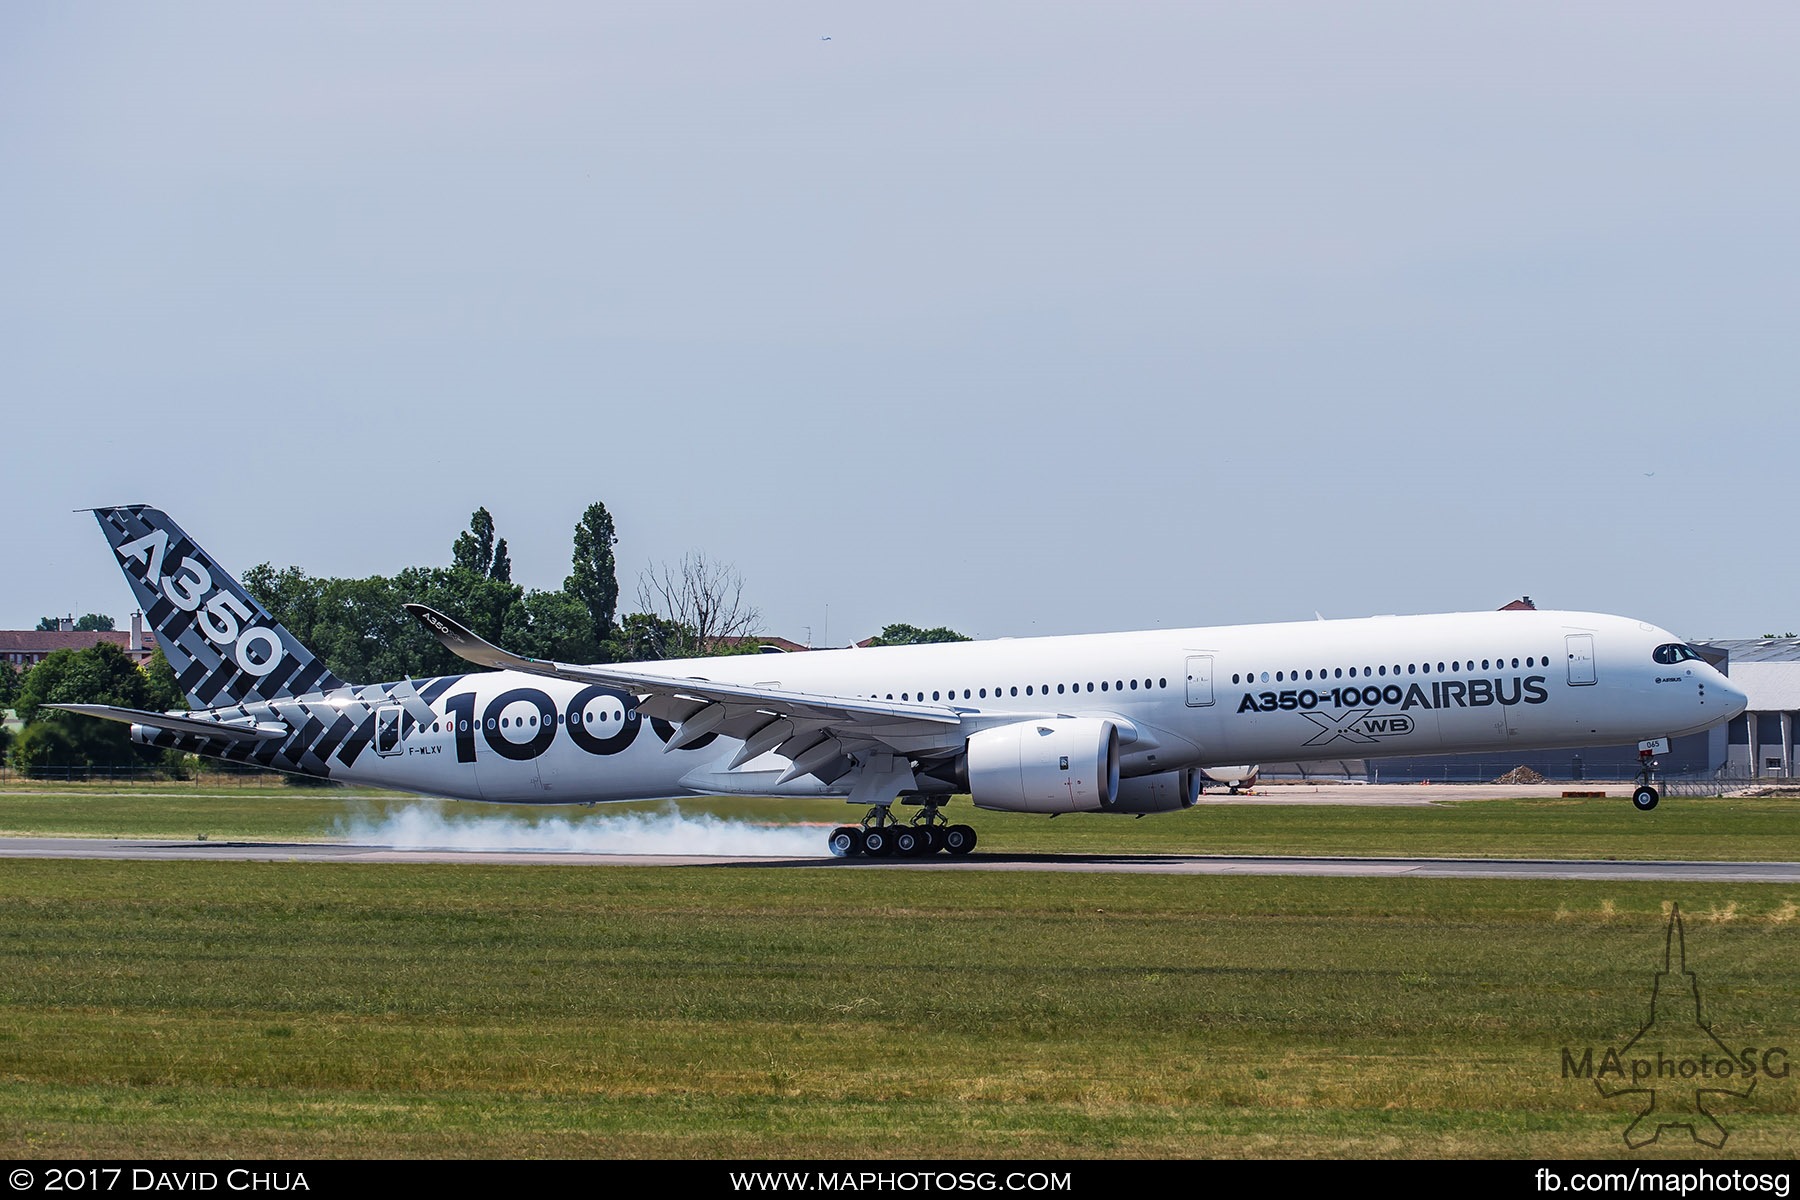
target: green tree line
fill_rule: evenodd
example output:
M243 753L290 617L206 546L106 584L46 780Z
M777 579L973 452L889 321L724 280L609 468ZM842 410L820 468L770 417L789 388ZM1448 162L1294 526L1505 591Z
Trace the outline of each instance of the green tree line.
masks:
M616 621L617 597L614 521L602 503L590 505L575 526L570 572L559 590L526 589L513 581L510 553L485 506L472 514L469 528L455 538L447 567L408 567L393 575L355 579L314 576L297 567L276 568L265 562L250 569L242 578L245 588L340 678L362 683L456 673L467 668L401 607L409 601L424 604L450 615L490 642L530 656L579 663L618 661L632 657L634 628L622 629Z

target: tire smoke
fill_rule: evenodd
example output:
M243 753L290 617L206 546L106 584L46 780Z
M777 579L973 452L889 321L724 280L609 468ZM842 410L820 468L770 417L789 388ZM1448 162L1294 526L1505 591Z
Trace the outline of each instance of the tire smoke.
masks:
M829 857L825 828L811 825L776 826L721 819L708 814L685 815L672 806L658 812L598 813L578 817L552 816L534 819L512 814L449 815L430 803L418 803L376 818L365 814L337 820L332 835L356 844L402 849L447 849L473 851L527 851L603 854L660 854L759 857Z

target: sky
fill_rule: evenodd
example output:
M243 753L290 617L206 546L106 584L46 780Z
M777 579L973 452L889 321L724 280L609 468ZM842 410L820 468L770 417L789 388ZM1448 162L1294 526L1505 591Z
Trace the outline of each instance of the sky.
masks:
M62 3L16 0L0 7L0 474L0 628L30 628L45 614L130 613L130 594L86 508L124 502L161 506L228 569L264 561L340 577L443 564L474 508L488 507L526 587L561 586L576 520L596 500L614 514L625 608L643 569L696 552L736 567L768 633L837 646L899 621L991 637L1491 608L1528 594L1542 607L1625 613L1698 639L1800 629L1792 488L1800 359L1800 12L1791 3L978 3Z

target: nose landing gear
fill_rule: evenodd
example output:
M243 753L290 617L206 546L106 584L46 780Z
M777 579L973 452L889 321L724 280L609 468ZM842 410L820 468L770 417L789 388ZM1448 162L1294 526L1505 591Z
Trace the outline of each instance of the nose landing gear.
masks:
M1653 756L1655 751L1648 749L1640 749L1640 766L1637 778L1638 785L1633 793L1632 802L1639 811L1650 811L1656 807L1660 798L1659 790L1654 786L1654 774L1657 765Z

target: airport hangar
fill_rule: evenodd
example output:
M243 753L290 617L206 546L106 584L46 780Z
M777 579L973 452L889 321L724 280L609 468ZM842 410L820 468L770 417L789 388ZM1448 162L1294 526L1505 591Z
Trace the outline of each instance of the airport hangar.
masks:
M1710 640L1690 643L1749 695L1750 708L1725 726L1673 739L1670 751L1657 757L1659 779L1786 780L1796 770L1795 737L1800 715L1800 638L1786 637ZM1523 766L1551 780L1621 780L1634 778L1639 767L1636 744L1499 755L1398 756L1301 764L1266 764L1264 776L1303 776L1322 780L1351 778L1390 782L1487 782Z

